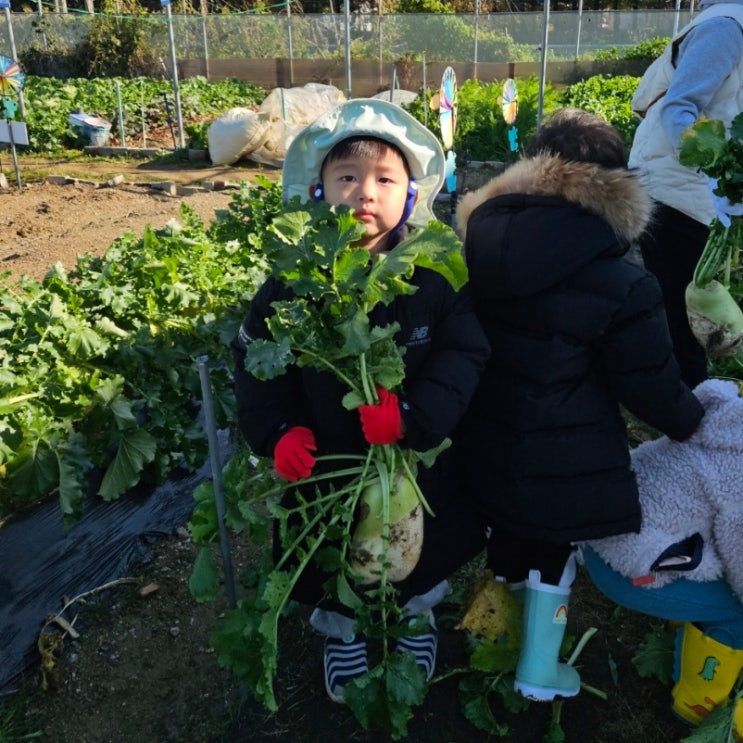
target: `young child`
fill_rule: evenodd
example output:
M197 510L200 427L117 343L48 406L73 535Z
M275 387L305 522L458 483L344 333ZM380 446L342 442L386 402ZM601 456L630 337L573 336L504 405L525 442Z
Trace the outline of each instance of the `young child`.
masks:
M291 367L285 375L269 381L259 381L243 369L253 339L270 337L265 323L274 301L290 296L288 289L270 277L254 297L250 312L233 344L238 418L246 440L258 455L273 456L277 473L291 483L314 472L317 455L365 452L370 444L395 443L423 452L437 446L452 433L469 403L490 350L465 292L456 292L440 274L426 269L416 269L411 281L418 291L374 308L369 319L372 325L400 324L395 340L404 347L405 378L401 395L382 390L380 403L348 411L341 405L344 389L332 374L308 368ZM361 244L373 253L389 250L434 218L431 207L444 177L444 156L436 137L399 106L376 99L354 99L327 112L297 135L287 150L282 177L284 198L324 199L332 205L349 205L367 228ZM452 487L451 457L445 451L430 470L419 470L419 485L437 516L425 519L423 553L413 573L398 585L403 617L410 621L422 615L428 622L416 622L416 630L396 641L397 650L412 652L427 679L433 674L437 644L436 624L430 609L447 594L446 577L483 548L483 528L472 512L447 499ZM345 683L368 672L366 637L358 631L351 610L326 595L322 585L330 576L313 562L303 572L293 597L315 607L309 622L326 637L324 663L326 689L332 700L342 703Z
M465 252L475 307L493 351L460 432L461 469L469 484L463 490L475 498L492 529L488 547L489 566L494 574L519 587L525 602L522 641L515 688L526 697L544 701L577 695L580 681L575 668L558 662L575 568L572 542L639 530L641 517L637 486L630 464L628 439L621 406L677 441L691 435L704 413L699 402L681 381L679 368L672 352L661 293L654 276L626 257L631 243L644 229L651 215L650 200L626 165L624 142L613 126L587 112L566 108L556 112L538 134L529 156L460 201L457 216L460 233L466 233Z

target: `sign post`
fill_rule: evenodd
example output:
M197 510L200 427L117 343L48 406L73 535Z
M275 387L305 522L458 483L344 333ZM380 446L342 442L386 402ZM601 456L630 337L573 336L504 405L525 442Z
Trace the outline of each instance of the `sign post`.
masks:
M16 108L15 104L10 98L2 97L3 107L3 115L6 121L0 121L0 143L9 143L14 166L18 188L22 190L22 185L16 148L16 144L29 145L27 127L25 122L18 122L11 120L15 116Z

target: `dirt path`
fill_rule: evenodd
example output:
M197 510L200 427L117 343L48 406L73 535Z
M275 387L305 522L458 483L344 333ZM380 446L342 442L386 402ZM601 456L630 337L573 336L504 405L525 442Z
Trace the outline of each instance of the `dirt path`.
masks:
M262 166L238 167L152 162L130 159L112 162L93 158L73 162L24 157L20 159L21 189L17 184L13 167L9 173L4 158L2 162L9 187L0 191L0 271L9 271L15 279L23 274L39 280L59 260L67 270L74 266L77 256L90 252L100 255L118 237L129 231L140 237L146 225L157 228L178 217L181 201L191 205L207 224L215 218L215 210L227 208L234 188L242 181L251 181L260 173L273 180L279 176L279 170ZM106 185L111 179L122 180L116 185Z

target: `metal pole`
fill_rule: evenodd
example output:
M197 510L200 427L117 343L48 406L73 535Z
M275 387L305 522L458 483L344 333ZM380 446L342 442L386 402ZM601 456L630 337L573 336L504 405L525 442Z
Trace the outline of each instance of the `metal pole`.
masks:
M290 73L289 77L290 81L290 86L293 86L293 43L292 30L291 5L291 0L287 0L287 6L286 4L287 14L288 46L289 61L290 67Z
M119 122L119 134L121 146L126 148L125 130L124 121L122 100L120 83L116 80L115 84L117 103L117 110Z
M474 78L477 79L478 51L479 27L479 12L480 4L479 0L475 0L474 46Z
M422 94L423 106L424 126L427 126L428 122L428 109L429 109L427 97L426 61L426 56L425 51L422 54Z
M675 7L676 11L674 19L674 23L672 35L675 37L678 31L679 27L680 10L681 6L681 0L676 0Z
M577 30L576 53L576 61L579 57L580 53L580 46L582 26L583 0L579 0L578 5L578 23Z
M291 0L287 0L286 7L287 20L288 34L288 50L289 58L292 59L293 57L293 42L292 35L291 12Z
M208 369L208 356L200 356L197 361L201 384L204 419L208 441L217 515L218 526L227 597L231 608L236 607L236 594L233 569L225 520L226 508L221 478L222 466L220 461L211 384Z
M538 101L537 124L537 133L540 129L542 120L544 100L544 93L546 74L547 53L549 29L549 22L550 0L544 0L543 27L543 34L541 56L541 71L539 85Z
M345 41L345 62L346 68L345 72L346 82L346 96L349 100L351 97L351 48L350 25L350 0L344 0L344 19Z
M6 118L6 124L8 128L10 148L16 176L17 183L19 190L22 190L22 185L18 160L12 125L14 123L10 120Z
M165 6L166 12L170 52L171 70L175 105L179 139L179 145L181 149L185 149L185 140L178 80L177 63L171 9L170 4L170 0L161 0L161 4Z
M43 48L46 50L48 46L47 38L44 26L42 0L37 0L37 5L39 21L39 26L41 30Z
M14 62L18 62L17 54L11 20L10 8L9 0L0 0L0 9L3 7L8 30L8 35L11 52L11 56ZM22 119L25 119L25 102L22 90L18 91L19 105Z
M383 0L378 0L378 16L377 20L378 42L378 56L379 60L378 75L378 81L381 85L383 77L383 43L382 26Z
M202 30L202 38L204 58L205 67L204 71L204 75L208 81L209 79L209 74L210 70L209 61L209 51L208 42L207 23L208 11L206 3L206 0L201 0Z

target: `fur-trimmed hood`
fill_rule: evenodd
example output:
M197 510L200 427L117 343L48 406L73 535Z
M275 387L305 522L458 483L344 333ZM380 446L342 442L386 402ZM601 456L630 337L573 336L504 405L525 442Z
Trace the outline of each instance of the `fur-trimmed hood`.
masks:
M475 209L490 199L508 194L561 197L604 219L611 226L618 238L631 242L637 239L647 226L652 215L652 202L633 173L623 169L608 169L591 163L577 162L568 162L557 156L549 155L538 155L532 158L521 160L477 190L463 195L456 211L456 228L461 238L465 239L468 220Z

